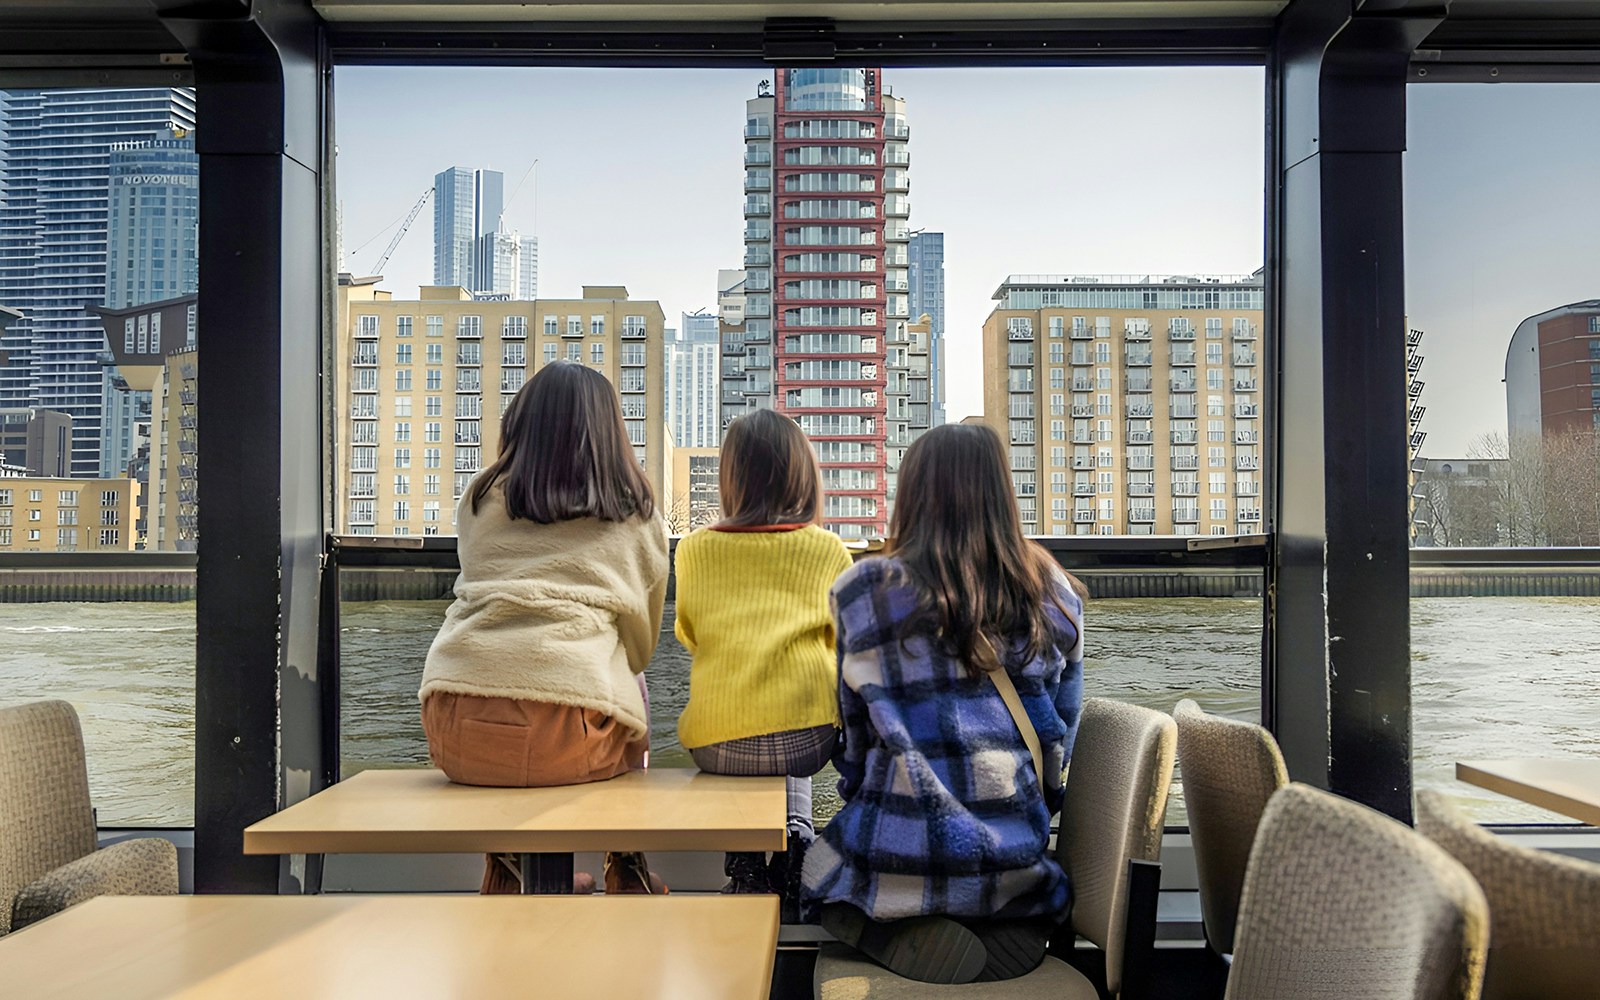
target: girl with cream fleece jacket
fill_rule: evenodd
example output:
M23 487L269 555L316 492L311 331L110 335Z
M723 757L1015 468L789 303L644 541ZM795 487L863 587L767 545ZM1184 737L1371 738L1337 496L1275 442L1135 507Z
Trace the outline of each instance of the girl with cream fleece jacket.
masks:
M452 604L427 656L419 695L431 759L455 783L532 788L604 780L644 766L650 728L643 676L659 637L668 572L668 542L649 487L633 455L615 390L601 374L578 363L548 364L523 386L502 419L500 458L474 479L459 504L457 530L461 570ZM606 856L607 892L651 891L650 877L641 854ZM490 856L484 892L517 891L516 866Z

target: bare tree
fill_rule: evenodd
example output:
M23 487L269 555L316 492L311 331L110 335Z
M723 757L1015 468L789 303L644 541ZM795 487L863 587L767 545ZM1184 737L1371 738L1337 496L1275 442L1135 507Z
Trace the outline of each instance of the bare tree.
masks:
M687 534L695 528L690 496L687 492L671 491L662 503L662 513L670 533L677 535Z
M1551 545L1579 546L1600 544L1600 462L1597 458L1595 434L1568 431L1544 436L1541 452L1547 539Z

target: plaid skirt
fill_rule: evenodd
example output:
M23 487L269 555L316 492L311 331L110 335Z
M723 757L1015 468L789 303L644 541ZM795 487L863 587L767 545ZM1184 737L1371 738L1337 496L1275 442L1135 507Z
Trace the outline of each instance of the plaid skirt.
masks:
M831 759L839 732L831 723L820 726L737 739L692 749L690 753L696 766L708 773L739 776L772 776L809 777L822 769Z

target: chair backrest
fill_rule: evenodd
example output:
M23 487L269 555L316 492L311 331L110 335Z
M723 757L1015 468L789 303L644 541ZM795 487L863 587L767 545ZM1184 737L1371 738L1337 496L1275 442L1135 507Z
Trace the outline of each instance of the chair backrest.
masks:
M1275 738L1261 726L1206 714L1193 700L1183 700L1176 707L1177 750L1181 781L1198 875L1202 916L1207 940L1218 953L1232 952L1240 897L1250 850L1263 810L1274 793L1289 782L1286 767Z
M1107 988L1114 995L1121 989L1130 860L1158 861L1166 806L1174 765L1176 730L1171 717L1149 709L1104 699L1088 699L1083 705L1066 784L1056 855L1071 880L1073 894L1072 929L1105 951Z
M90 802L83 741L77 715L70 705L62 701L43 701L0 710L0 934L10 932L14 898L21 889L50 871L95 851L96 834Z
M1437 791L1418 794L1418 829L1464 865L1481 886L1488 901L1491 925L1490 947L1483 992L1484 1000L1538 1000L1593 995L1600 985L1600 865L1522 847L1479 828Z
M1291 784L1275 793L1264 813L1249 860L1225 1000L1310 1000L1335 996L1385 1000L1474 1000L1479 996L1488 941L1488 908L1482 891L1464 867L1412 829L1366 807L1302 784Z

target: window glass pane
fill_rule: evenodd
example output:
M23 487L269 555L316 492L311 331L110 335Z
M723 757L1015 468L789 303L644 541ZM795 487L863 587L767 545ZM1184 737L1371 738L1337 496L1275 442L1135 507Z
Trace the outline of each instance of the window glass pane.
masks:
M195 90L159 87L130 89L23 89L0 91L0 253L0 417L0 557L23 553L44 587L0 581L0 706L58 697L74 704L84 731L91 797L101 826L184 826L193 813L194 569L198 500L198 173ZM377 359L362 356L363 370L374 372ZM132 553L133 565L114 563Z
M1452 779L1456 760L1596 755L1600 746L1592 719L1600 661L1577 652L1599 644L1600 464L1595 445L1600 422L1600 377L1590 356L1600 357L1600 306L1593 264L1600 259L1600 190L1594 183L1600 132L1563 126L1600 120L1600 86L1591 84L1415 85L1408 88L1408 150L1405 157L1408 337L1407 346L1413 518L1412 607L1414 763L1416 787L1444 789L1486 822L1572 822ZM1483 692L1492 692L1493 710L1484 711ZM1551 129L1563 130L1563 141L1550 143Z
M1025 530L1036 536L1226 534L1260 532L1263 74L1259 68L956 71L814 68L755 71L381 70L344 66L337 74L341 201L352 246L381 231L431 184L433 214L400 242L381 279L345 280L339 316L375 316L379 369L412 356L421 374L364 380L359 328L334 330L338 363L336 510L353 515L337 531L377 535L454 533L451 500L500 453L495 414L540 366L567 360L597 368L617 386L629 436L678 534L717 518L714 450L728 422L759 407L789 411L811 438L824 474L824 526L851 540L885 536L906 450L927 428L964 419L988 423L1002 436ZM1125 694L1164 709L1191 693L1216 710L1256 717L1260 578L1219 582L1178 612L1130 595L1158 591L1106 580L1092 610L1091 693ZM394 672L393 662L421 664L443 604L424 604L401 626L377 581L349 592L346 661L371 664L370 684L346 684L346 756L350 763L424 759L413 705L418 672ZM1214 678L1209 663L1177 669L1129 653L1123 640L1212 603L1230 623L1211 656L1231 664ZM556 96L580 85L591 101L528 100L522 128L501 130L478 111L411 122L390 114L398 72L414 87L472 108L485 80L514 93ZM695 156L652 159L650 186L615 183L583 153L614 141L597 106L636 121L639 148L675 148L686 134L704 137ZM670 612L652 681L657 762L685 763L673 725L686 693L686 656L670 634ZM420 433L439 456L411 444L407 503L395 493L394 396L425 399ZM398 317L423 316L450 349L399 354ZM635 206L626 239L595 231L596 212L621 196ZM537 287L519 279L536 236L562 249ZM1148 107L1159 106L1172 158L1117 153L1150 148ZM432 468L448 475L436 514L414 497ZM350 274L369 273L382 240L352 253ZM1076 109L1071 133L1039 129L1068 103ZM1019 135L1044 145L997 162L980 151L1014 148ZM732 212L744 228L731 234L704 222ZM447 592L446 573L410 597ZM384 713L355 707L380 698Z

